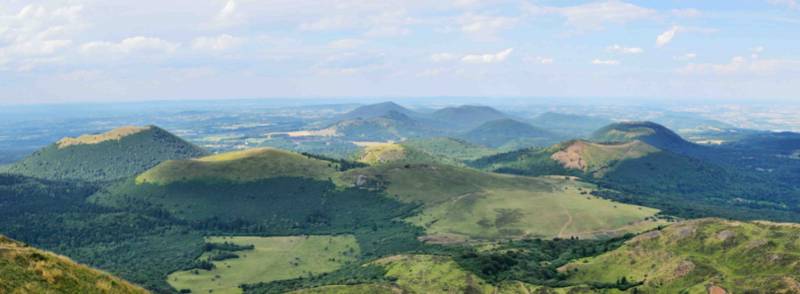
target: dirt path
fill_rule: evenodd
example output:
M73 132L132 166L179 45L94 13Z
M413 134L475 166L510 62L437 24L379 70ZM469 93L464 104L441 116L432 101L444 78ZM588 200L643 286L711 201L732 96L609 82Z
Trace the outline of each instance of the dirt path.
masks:
M557 236L562 239L565 238L564 234L567 229L571 226L573 222L573 218L572 216L566 208L562 205L560 205L564 211L565 214L567 215L568 219L561 228Z

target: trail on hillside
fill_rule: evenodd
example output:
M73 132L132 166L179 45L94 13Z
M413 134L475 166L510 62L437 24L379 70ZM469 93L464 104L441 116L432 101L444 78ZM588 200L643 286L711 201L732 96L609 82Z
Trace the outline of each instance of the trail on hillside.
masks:
M573 217L572 216L569 212L562 204L559 205L564 209L564 213L567 215L568 219L561 228L557 236L563 239L564 237L564 233L568 228L568 227L572 225L573 221Z

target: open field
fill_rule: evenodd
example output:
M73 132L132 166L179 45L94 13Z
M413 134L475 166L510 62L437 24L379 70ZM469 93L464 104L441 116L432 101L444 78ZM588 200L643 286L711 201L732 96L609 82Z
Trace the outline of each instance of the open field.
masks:
M239 245L253 245L255 249L234 252L240 257L218 261L212 261L215 267L211 270L205 270L199 269L172 273L168 277L168 283L177 289L190 289L194 293L209 293L210 289L215 293L241 293L240 285L296 278L316 274L333 271L345 264L355 261L360 251L354 236L291 236L289 237L208 237L206 243L222 243L227 242ZM209 258L214 252L207 252L198 258L204 260Z
M362 146L364 149L360 156L359 161L372 165L395 161L404 159L406 155L406 151L404 147L398 144L390 143L386 143L382 144L370 144Z
M377 261L374 263L385 267L387 271L386 276L396 278L396 284L402 288L412 293L490 293L494 287L481 279L477 276L464 270L454 261L449 257L426 255L403 255L389 257Z
M529 237L551 238L553 237L566 238L572 237L593 238L619 235L630 232L638 232L657 227L662 222L647 220L659 211L655 209L619 203L592 196L587 194L594 187L586 183L560 180L551 180L558 185L556 189L548 190L533 190L489 189L476 193L469 193L442 203L424 209L422 213L407 220L425 228L428 235L463 236L473 239L501 239Z
M660 222L644 220L659 212L655 209L614 202L589 195L596 186L565 177L527 177L496 174L447 165L423 164L390 164L381 166L348 171L342 178L365 177L383 186L390 195L403 202L423 204L422 212L406 220L423 227L433 239L461 240L465 239L501 239L531 237L553 238L575 236L585 238L619 235L630 232L638 232L659 226Z

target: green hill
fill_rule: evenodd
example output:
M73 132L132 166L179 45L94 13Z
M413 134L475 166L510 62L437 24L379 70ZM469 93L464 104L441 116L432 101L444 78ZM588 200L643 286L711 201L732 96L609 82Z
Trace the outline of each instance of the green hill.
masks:
M487 122L469 131L458 136L460 138L471 143L492 148L499 148L509 150L533 146L544 146L549 145L555 142L554 135L544 130L535 127L528 124L511 119L502 119Z
M486 122L508 118L507 115L493 108L486 106L462 105L464 106L451 107L447 107L436 111L431 114L431 118L459 128L468 130L477 127Z
M336 123L328 128L334 130L337 135L349 140L358 141L399 141L408 138L429 136L436 132L427 125L400 112L390 110L387 114L366 118L359 118L343 120Z
M234 182L251 182L265 179L281 177L293 177L326 180L336 172L336 167L333 162L318 159L291 152L268 148L259 148L218 154L194 159L172 160L166 161L141 174L136 177L136 184L145 184L166 185L171 183L196 181L201 182L227 181Z
M32 154L9 168L8 172L30 176L51 179L75 179L95 181L115 180L133 175L146 170L165 160L197 157L206 154L204 150L156 126L126 127L118 128L102 134L94 135L85 135L75 138L65 138Z
M408 116L416 116L415 112L393 102L383 102L381 103L373 104L361 106L353 110L341 115L337 118L338 120L367 119L378 117L385 116L393 112Z
M581 141L573 141L546 148L530 148L486 157L470 162L471 166L495 172L532 176L553 175L566 175L577 176L603 187L619 191L615 192L599 190L595 194L611 199L624 202L658 208L667 214L690 218L712 216L740 219L750 219L767 218L778 221L800 220L800 209L797 190L766 175L748 172L712 162L662 150L641 141L636 140L626 143L614 143L604 144Z
M120 279L107 274L76 263L67 258L37 249L16 241L12 240L0 235L0 292L5 293L149 293L145 290Z
M687 141L671 130L661 125L651 122L623 122L609 125L598 130L591 136L592 140L600 142L629 142L635 140L639 140L660 149L683 154L693 152L701 146L699 146Z
M738 222L715 219L700 219L673 225L661 230L643 234L629 241L619 249L598 256L576 261L560 269L571 274L570 281L581 283L615 283L624 277L627 281L644 283L636 288L640 293L800 293L800 243L797 237L800 233L800 225L760 222Z

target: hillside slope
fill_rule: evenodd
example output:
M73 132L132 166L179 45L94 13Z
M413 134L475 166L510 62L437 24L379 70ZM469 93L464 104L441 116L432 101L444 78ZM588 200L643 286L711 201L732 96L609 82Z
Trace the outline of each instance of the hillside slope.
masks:
M614 200L662 209L667 214L690 218L712 216L740 219L750 219L767 218L778 221L800 220L800 204L797 190L766 175L754 173L661 149L639 140L633 140L626 143L609 143L605 144L582 141L572 141L545 148L531 148L486 157L470 162L471 166L495 172L532 176L555 175L579 176L585 180L620 192L597 191L596 194Z
M120 279L76 263L67 258L33 248L0 235L0 292L5 293L147 293L146 290Z
M342 176L342 182L358 183L362 186L382 190L401 202L421 204L422 211L405 219L406 221L424 228L428 234L424 239L433 242L456 242L468 240L491 240L541 237L545 238L578 236L582 238L592 238L619 235L628 232L635 232L658 226L657 222L647 220L659 211L653 209L631 205L626 205L593 197L587 194L597 188L590 184L563 178L535 178L503 175L483 172L471 169L441 164L416 164L390 163L377 166L348 170Z
M95 181L115 180L133 175L146 170L165 160L197 157L206 154L204 150L156 126L126 127L118 128L102 134L94 135L85 135L75 138L65 138L32 154L9 168L8 172L30 176L51 179L75 179Z
M486 106L462 105L464 106L448 107L436 111L431 114L432 119L441 121L458 128L467 130L477 127L486 122L508 118L509 116L493 108Z
M701 147L685 140L679 135L664 126L651 122L643 122L628 122L616 123L603 127L592 134L591 139L600 142L628 142L636 140L642 141L659 149L681 154L697 153Z
M392 112L395 112L403 115L412 116L416 116L415 112L393 102L384 102L361 106L337 117L338 120L363 119L368 119L387 115Z
M359 141L398 141L407 138L420 137L429 136L438 132L425 123L400 112L394 111L390 111L382 115L366 118L358 118L342 120L327 128L333 130L336 135L348 140Z
M487 122L469 131L459 135L459 138L474 144L492 148L500 148L510 150L532 146L545 146L555 142L554 135L544 130L535 127L528 124L511 119L502 119Z
M560 269L571 274L571 281L581 283L613 283L624 277L627 281L644 283L636 289L645 293L748 293L799 293L800 289L800 226L762 222L738 222L715 219L700 219L673 225L662 230L649 232L632 239L620 248L599 256L577 261Z

